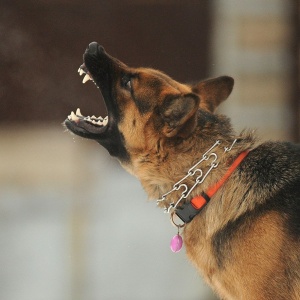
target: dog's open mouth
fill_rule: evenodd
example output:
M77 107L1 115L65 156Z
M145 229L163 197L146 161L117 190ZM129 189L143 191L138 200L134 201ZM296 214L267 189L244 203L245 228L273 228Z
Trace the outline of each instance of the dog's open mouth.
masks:
M95 135L101 134L106 131L106 128L108 124L108 116L104 117L101 116L97 117L94 115L90 116L86 116L82 115L80 108L77 108L76 112L72 111L67 120L66 124L69 129L76 134L85 137L89 137L90 134ZM79 67L78 72L80 76L84 75L82 83L86 83L86 82L91 80L96 86L99 90L99 87L88 70L84 63Z
M73 110L64 122L65 126L73 133L82 137L95 140L108 150L111 155L117 157L123 161L128 160L129 156L125 147L123 137L118 128L118 123L120 119L120 111L116 99L116 92L114 88L120 76L126 67L126 65L106 53L103 47L96 42L92 42L88 46L84 53L83 58L84 63L79 67L78 72L80 76L83 76L83 83L85 83L92 80L101 93L106 107L108 116L104 117L92 115L93 116L84 116L79 108L74 112Z

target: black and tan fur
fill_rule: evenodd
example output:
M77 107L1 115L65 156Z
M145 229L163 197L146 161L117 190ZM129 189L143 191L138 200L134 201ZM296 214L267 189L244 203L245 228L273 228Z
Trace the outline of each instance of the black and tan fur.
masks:
M108 124L104 126L94 126L79 116L74 120L70 118L65 121L67 128L80 136L96 140L118 159L127 170L138 178L151 199L159 199L162 195L172 189L173 184L183 177L189 169L201 158L202 154L218 140L222 140L222 147L218 147L216 151L221 158L218 168L208 176L204 183L194 190L191 197L197 195L219 180L226 171L231 161L246 149L251 149L250 153L208 204L184 229L184 239L187 255L205 279L212 287L221 299L237 299L291 300L300 299L300 146L291 143L275 142L257 143L252 134L245 132L237 135L233 130L227 117L214 113L217 106L229 96L233 87L233 79L225 76L203 81L196 85L192 86L179 83L161 72L145 68L131 68L107 54L96 42L90 44L84 55L84 64L80 67L90 75L102 92L108 111ZM235 138L237 142L230 153L223 156L223 146L229 147ZM171 195L177 200L180 192Z

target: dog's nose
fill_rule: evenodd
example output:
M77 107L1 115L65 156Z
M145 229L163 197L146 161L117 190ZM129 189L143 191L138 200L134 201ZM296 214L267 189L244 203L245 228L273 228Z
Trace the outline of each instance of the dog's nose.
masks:
M91 42L88 47L87 49L90 54L94 55L98 53L103 53L105 51L103 47L101 46L96 42Z

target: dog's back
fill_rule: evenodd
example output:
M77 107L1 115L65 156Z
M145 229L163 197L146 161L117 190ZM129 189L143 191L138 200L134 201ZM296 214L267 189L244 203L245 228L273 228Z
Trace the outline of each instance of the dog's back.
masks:
M195 227L204 226L200 218L193 220L192 228L186 228L186 242L188 255L200 269L205 270L206 279L216 290L223 299L242 299L253 300L262 299L266 300L270 299L300 299L300 159L300 146L290 143L268 142L262 144L251 151L227 185L222 196L224 200L222 207L222 199L215 199L220 203L214 203L215 207L213 213L220 218L228 218L228 222L212 231L210 238L206 231L196 244L193 238ZM207 256L199 252L201 240L210 239L210 246L203 246L214 258L207 259ZM206 221L210 218L206 216L205 226L215 226ZM212 222L218 223L216 219L211 218ZM211 214L208 210L205 214Z

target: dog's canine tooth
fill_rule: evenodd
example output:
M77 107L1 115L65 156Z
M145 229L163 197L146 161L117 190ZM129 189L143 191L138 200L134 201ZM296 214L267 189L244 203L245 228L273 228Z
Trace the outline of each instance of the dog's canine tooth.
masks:
M81 116L82 118L82 115L80 109L81 108L77 108L76 113L77 116Z
M92 79L90 77L87 73L83 79L82 83L84 83Z
M106 126L108 122L108 117L105 117L102 123L103 123L104 126Z
M79 66L78 73L80 73L81 68Z
M79 73L80 77L81 75L86 73L83 69L79 68Z
M77 115L76 117L76 115L72 110L71 115L71 120L74 121L78 121L79 119Z

